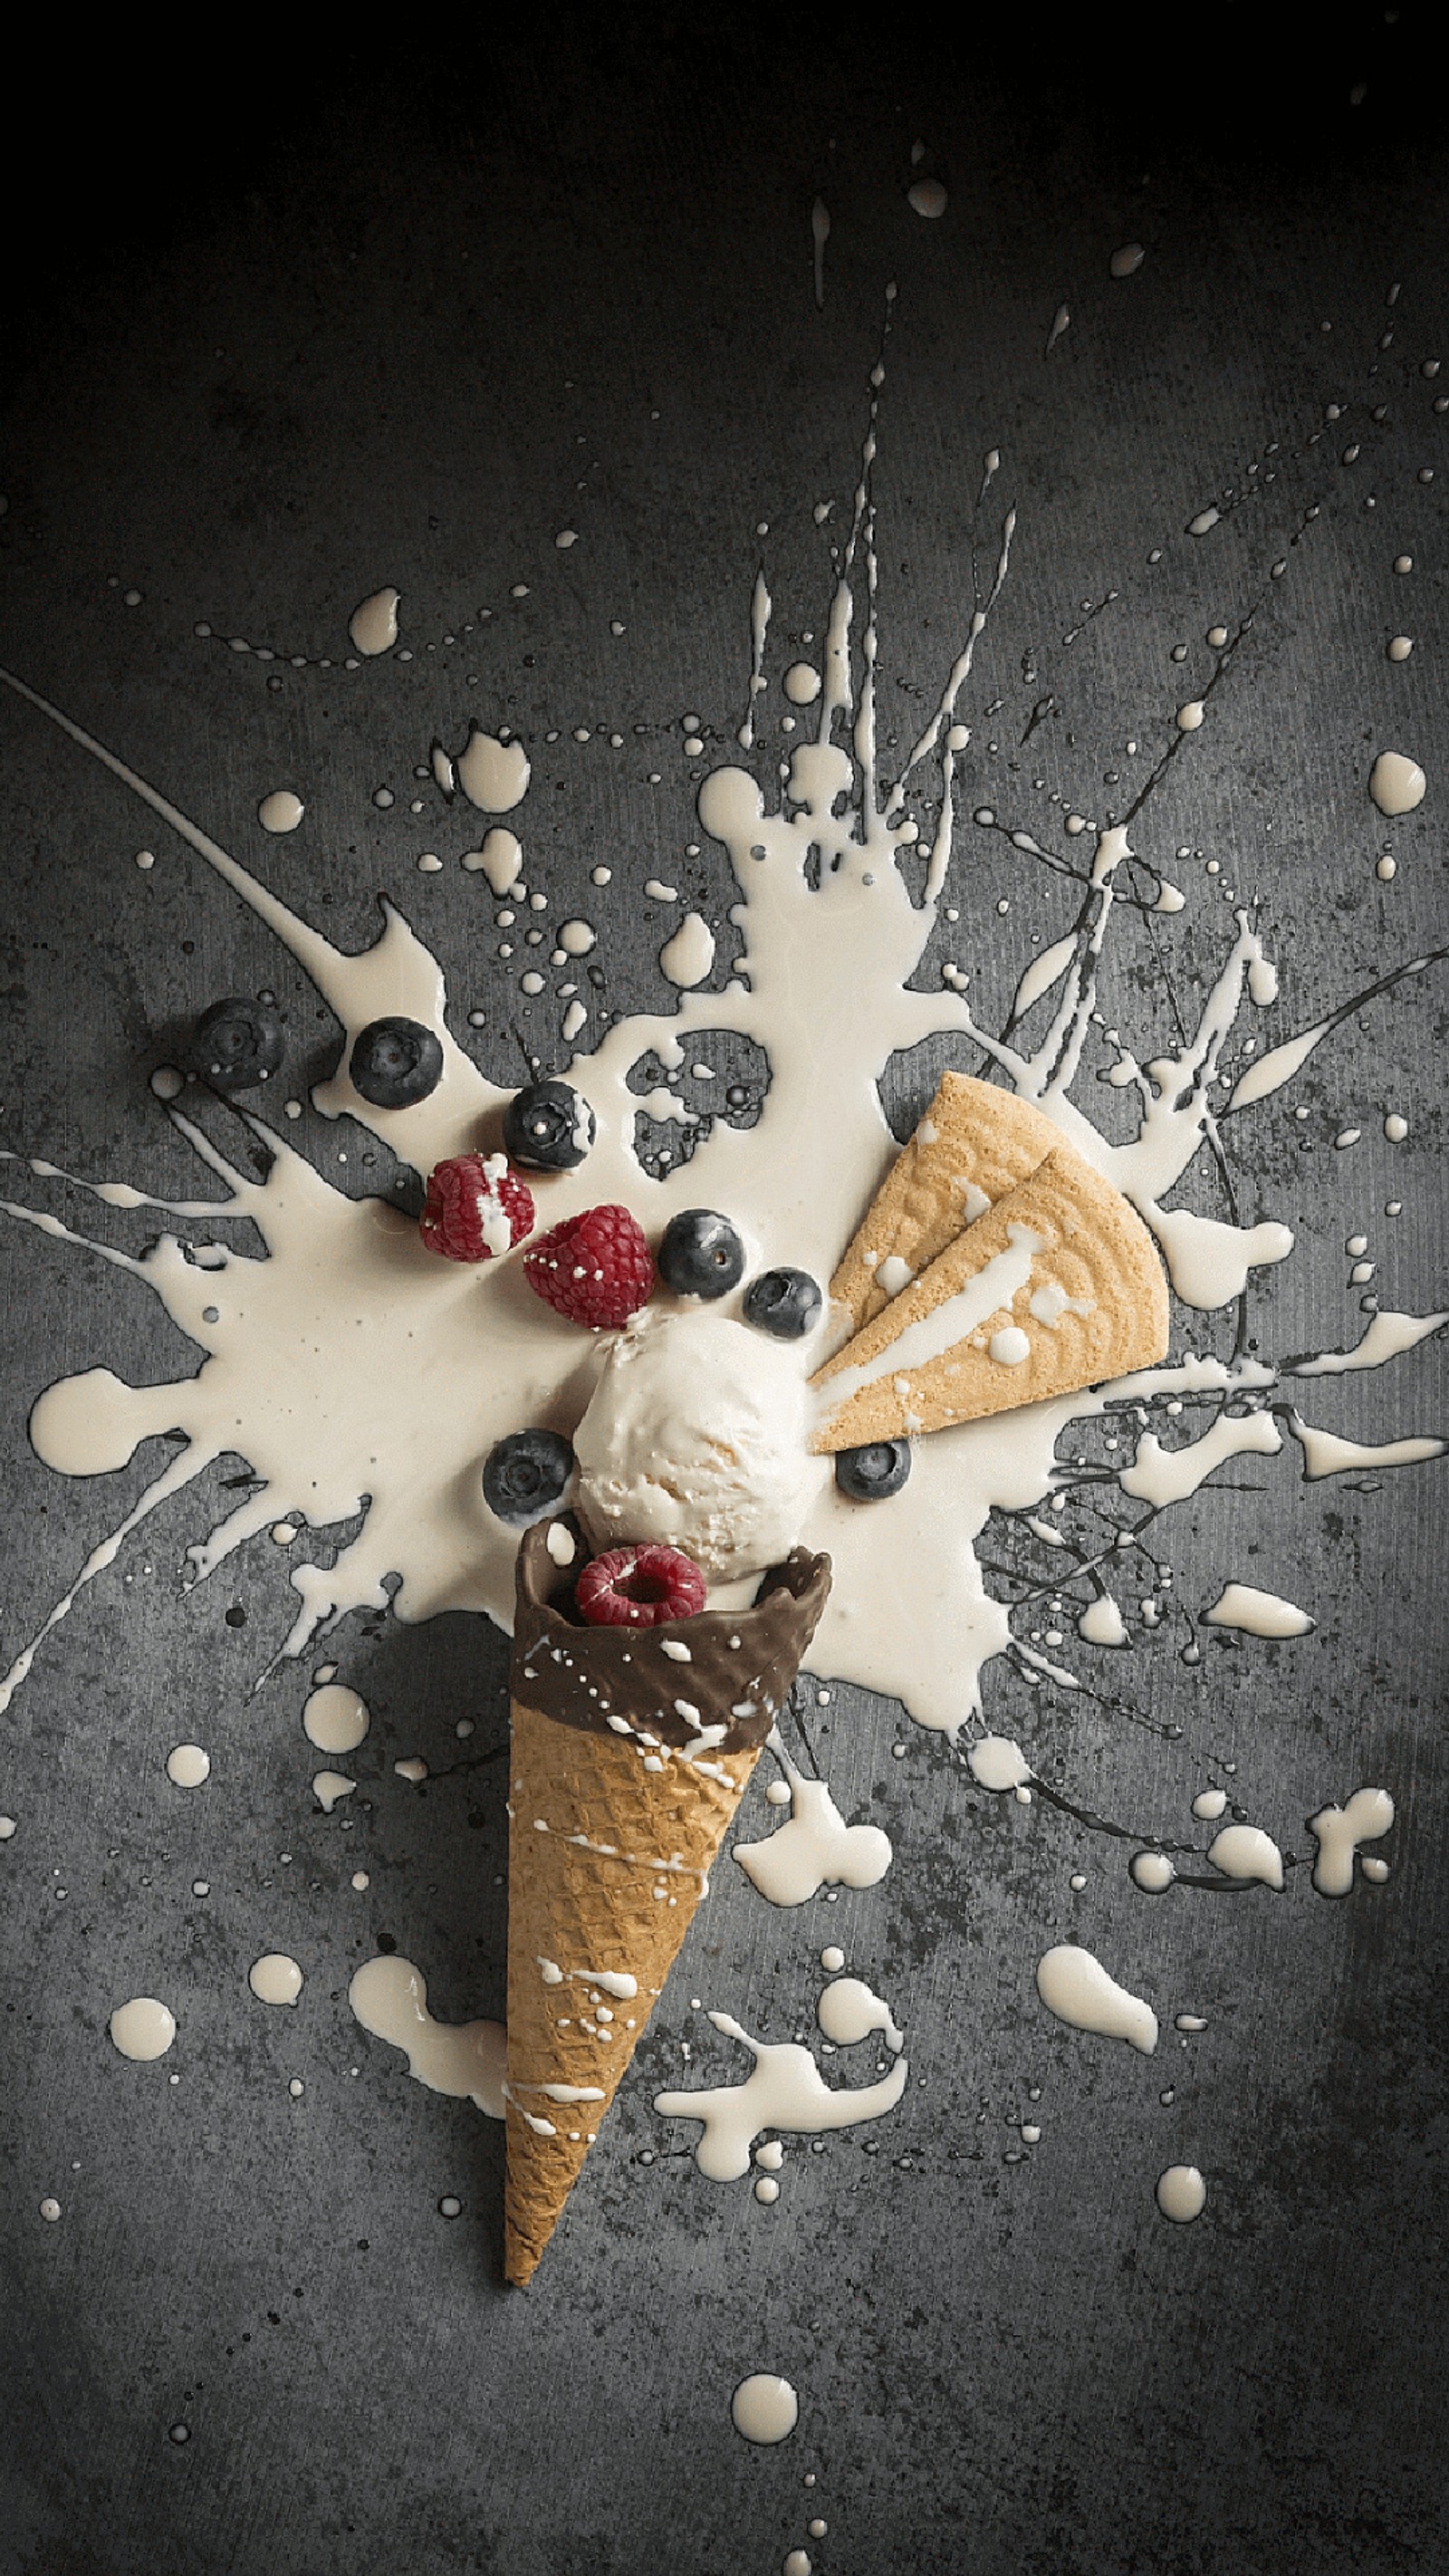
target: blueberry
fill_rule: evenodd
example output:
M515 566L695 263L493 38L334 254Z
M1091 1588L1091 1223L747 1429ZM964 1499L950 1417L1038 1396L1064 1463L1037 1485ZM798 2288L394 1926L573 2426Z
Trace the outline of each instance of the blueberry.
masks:
M382 1109L399 1109L416 1105L430 1096L442 1077L443 1055L440 1041L434 1031L405 1017L387 1017L366 1025L353 1042L348 1070L353 1087L364 1100Z
M911 1450L908 1440L896 1439L843 1450L835 1458L836 1485L849 1499L866 1502L890 1498L902 1489L911 1472Z
M823 1301L820 1287L810 1275L789 1267L772 1270L757 1277L746 1292L743 1308L745 1319L763 1332L782 1340L800 1339L812 1329L820 1316Z
M560 1079L545 1079L522 1088L509 1103L503 1118L503 1142L512 1161L525 1168L546 1171L563 1171L577 1168L587 1156L595 1137L595 1114L581 1094Z
M680 1212L668 1224L657 1255L658 1270L666 1285L678 1294L713 1300L725 1295L739 1283L745 1264L745 1249L740 1237L728 1219L714 1210L692 1209Z
M482 1472L484 1498L498 1518L513 1527L526 1528L550 1512L564 1495L575 1465L573 1447L567 1439L548 1430L530 1429L503 1438L491 1451Z
M243 998L228 998L211 1005L197 1022L192 1045L193 1069L220 1091L230 1093L260 1085L279 1069L284 1055L283 1027L275 1011L263 1003Z

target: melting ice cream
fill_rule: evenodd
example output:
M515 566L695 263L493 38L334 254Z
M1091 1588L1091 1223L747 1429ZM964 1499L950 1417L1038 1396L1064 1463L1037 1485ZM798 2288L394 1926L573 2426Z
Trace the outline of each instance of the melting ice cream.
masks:
M702 1313L648 1317L613 1343L574 1439L580 1474L580 1509L591 1540L600 1551L627 1539L673 1544L690 1554L714 1582L748 1576L784 1559L799 1538L810 1504L828 1479L828 1469L807 1457L806 1388L795 1351L728 1317Z

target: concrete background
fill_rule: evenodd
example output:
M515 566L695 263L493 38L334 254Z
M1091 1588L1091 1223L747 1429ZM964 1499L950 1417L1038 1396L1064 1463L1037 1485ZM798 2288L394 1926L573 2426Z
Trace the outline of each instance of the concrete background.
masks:
M248 1695L289 1614L280 1561L265 1543L186 1603L176 1573L195 1510L162 1514L44 1652L0 1739L4 1976L4 2564L33 2576L479 2569L529 2576L772 2571L820 2513L819 2571L1377 2571L1434 2564L1443 2503L1437 2169L1443 2141L1437 1471L1296 1491L1292 1458L1204 1492L1162 1531L1181 1598L1260 1573L1319 1613L1302 1645L1215 1641L1194 1673L1168 1637L1112 1664L1100 1703L1032 1695L1004 1661L987 1675L991 1723L1057 1759L1068 1796L1171 1835L1216 1761L1251 1814L1297 1851L1315 1806L1381 1780L1400 1802L1390 1884L1350 1900L1136 1896L1116 1848L1056 1815L1001 1806L888 1705L840 1693L818 1740L842 1807L886 1824L899 1858L881 1890L777 1916L726 1866L548 2262L526 2299L499 2286L501 2129L421 2091L345 2011L352 1967L388 1942L423 1964L446 2019L502 2008L504 1647L479 1621L350 1622L335 1651L375 1713L350 1811L312 1813L298 1668ZM919 31L653 13L605 35L590 12L524 35L314 56L247 45L167 117L136 60L88 61L60 149L9 181L24 240L0 450L0 656L121 751L344 945L368 939L386 885L442 956L490 1073L515 1076L519 995L480 931L482 879L413 873L440 810L409 816L410 769L473 713L558 740L524 820L558 918L613 864L612 1007L664 1001L638 888L657 872L720 907L723 854L698 859L679 718L697 710L716 759L739 721L761 519L780 635L822 625L830 565L810 504L850 495L885 280L900 283L880 460L886 732L908 731L955 643L1001 497L1022 507L1014 573L967 715L1002 746L966 787L1046 833L1035 777L1111 808L1128 735L1160 746L1214 620L1263 602L1199 757L1175 763L1136 839L1194 891L1173 954L1189 990L1226 944L1199 852L1253 896L1285 967L1284 1035L1439 938L1443 425L1422 363L1449 352L1443 171L1417 21L1365 10L1313 45L1233 11L1171 47L1116 19L1100 54L1008 29L928 48ZM288 1014L290 1089L326 1068L332 1024L290 959L114 782L5 700L3 1142L162 1191L197 1181L146 1080L207 999L268 984ZM1350 1022L1287 1101L1231 1132L1240 1187L1300 1232L1293 1262L1260 1278L1252 1327L1271 1356L1356 1336L1343 1235L1370 1231L1385 1305L1438 1303L1441 981L1427 976ZM706 2184L649 2103L658 2082L742 2071L688 1998L803 2028L832 1937L907 2019L915 2083L889 2124L789 2150L779 2207ZM148 1470L72 1486L39 1467L23 1426L41 1386L87 1364L171 1374L186 1348L145 1292L26 1229L3 1232L7 1529L0 1648L11 1654ZM1030 1989L1033 1958L1071 1924L1208 2030L1147 2062L1049 2026ZM999 1009L1054 891L968 823L956 891ZM263 667L192 630L340 657L351 607L391 580L417 644L494 605L486 637L354 674ZM1445 1422L1440 1353L1325 1395L1315 1417L1373 1438ZM773 2453L732 2434L729 2390L757 2367L798 2384L800 2429ZM155 1990L184 2031L159 2066L123 2067L104 2035L115 2002ZM1363 783L1386 740L1426 763L1430 800L1385 836ZM1208 2213L1186 2231L1156 2220L1152 2182L1179 2156L1208 2172ZM291 1949L308 1971L294 2014L254 2006L244 1970L263 1947ZM308 796L305 832L268 845L256 799L285 777ZM192 1736L214 1753L206 1792L169 1792L164 1753ZM1103 988L1129 1034L1163 1006L1149 971ZM916 136L950 203L933 226L905 206ZM833 214L823 314L811 298L809 215L818 192ZM296 1132L331 1171L341 1137L309 1111ZM135 1246L144 1220L86 1209L87 1227ZM903 1122L933 1078L919 1061L892 1085ZM981 521L971 513L989 445L1006 459ZM351 1186L393 1176L355 1138ZM436 1767L421 1791L391 1776L411 1751ZM1107 261L1130 238L1148 255L1122 284ZM1390 1100L1413 1119L1407 1146L1381 1140ZM1185 522L1239 495L1201 546Z

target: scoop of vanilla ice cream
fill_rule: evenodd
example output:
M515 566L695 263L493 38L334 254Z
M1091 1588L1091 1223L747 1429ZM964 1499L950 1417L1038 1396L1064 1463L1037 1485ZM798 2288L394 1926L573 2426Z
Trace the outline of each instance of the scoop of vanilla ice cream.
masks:
M690 1555L713 1582L748 1576L782 1560L796 1543L819 1477L808 1449L806 1390L799 1352L722 1315L692 1312L642 1319L613 1343L573 1441L579 1466L579 1509L591 1542L600 1551L629 1541L670 1543Z

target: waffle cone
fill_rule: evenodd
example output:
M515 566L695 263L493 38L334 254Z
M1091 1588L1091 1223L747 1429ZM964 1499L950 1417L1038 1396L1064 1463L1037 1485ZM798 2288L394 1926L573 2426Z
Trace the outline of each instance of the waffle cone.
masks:
M710 1869L759 1757L759 1747L716 1755L710 1772L668 1756L661 1772L646 1771L634 1742L570 1727L516 1700L512 1703L507 2026L506 2277L522 2286L534 2271L622 2079L700 1902ZM607 1991L584 1970L634 1978L633 1998ZM542 2087L579 2087L594 2098L559 2101ZM609 2023L596 2019L600 2003L615 2016Z
M998 1086L950 1071L944 1073L928 1111L889 1169L830 1283L831 1302L848 1316L851 1330L858 1333L886 1308L890 1299L877 1282L881 1264L894 1257L904 1261L912 1279L921 1275L964 1229L1031 1175L1061 1138L1059 1128L1035 1105Z
M823 1415L811 1444L822 1453L934 1430L1042 1401L1152 1365L1167 1353L1169 1323L1168 1290L1153 1239L1127 1200L1060 1136L1034 1170L955 1240L815 1374ZM977 1313L966 1296L1015 1246L1024 1248L1001 1304ZM1018 1363L1006 1366L992 1356L993 1335L1016 1325ZM1061 1310L1040 1315L1031 1298L1050 1285ZM958 1339L948 1328L955 1314L968 1318Z

